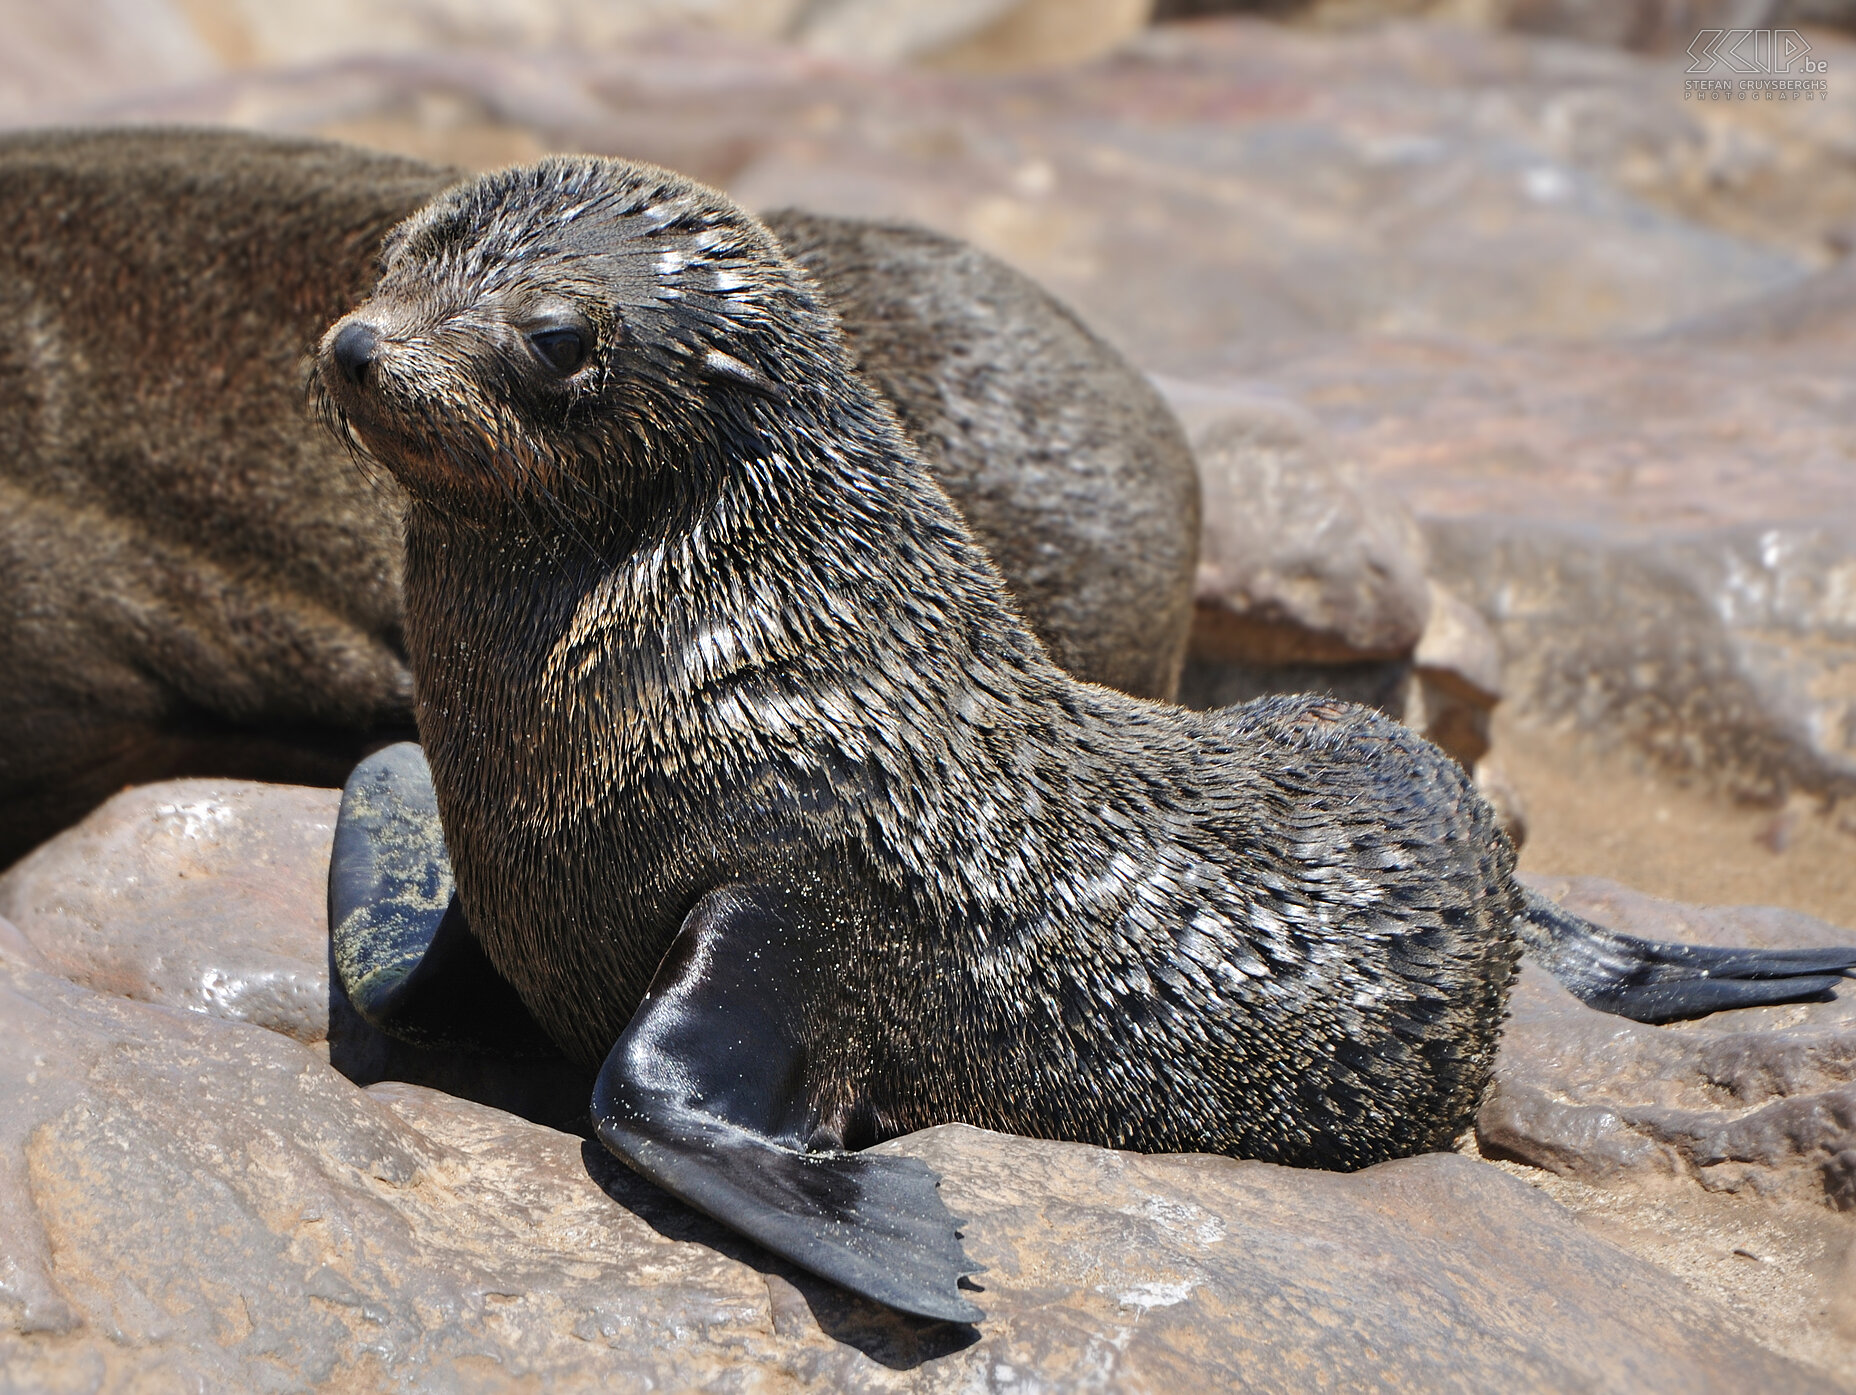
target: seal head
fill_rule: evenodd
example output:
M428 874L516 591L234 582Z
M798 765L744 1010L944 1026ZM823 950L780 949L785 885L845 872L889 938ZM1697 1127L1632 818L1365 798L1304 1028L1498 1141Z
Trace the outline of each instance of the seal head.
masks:
M839 368L836 324L763 225L678 175L637 166L637 178L616 181L605 163L557 160L453 189L395 230L383 250L383 274L369 302L331 327L323 339L319 380L332 422L387 466L416 497L461 518L506 525L532 509L571 530L645 517L699 486L687 466L742 430L764 431L777 414L755 415L754 398L780 408L796 395L818 396L821 373Z

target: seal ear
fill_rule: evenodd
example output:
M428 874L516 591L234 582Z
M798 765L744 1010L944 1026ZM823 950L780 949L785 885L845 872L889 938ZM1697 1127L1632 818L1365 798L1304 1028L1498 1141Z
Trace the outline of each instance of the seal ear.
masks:
M818 1122L817 1102L826 1083L806 1047L829 1022L831 932L774 891L737 885L712 892L688 915L644 1003L607 1059L596 1084L591 1113L601 1142L629 1166L686 1202L811 1272L900 1311L937 1319L973 1323L984 1315L956 1289L961 1276L972 1272L932 1171L918 1159L804 1149Z
M747 388L762 396L778 402L788 401L790 395L787 389L767 378L749 363L714 348L708 348L699 360L703 370L712 376L730 381Z

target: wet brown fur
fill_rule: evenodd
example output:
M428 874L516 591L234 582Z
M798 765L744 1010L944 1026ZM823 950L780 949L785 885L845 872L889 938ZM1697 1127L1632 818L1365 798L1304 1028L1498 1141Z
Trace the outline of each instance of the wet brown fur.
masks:
M0 628L0 726L0 867L126 784L190 773L338 785L365 749L412 732L411 687L400 639L400 487L385 471L366 479L305 410L305 384L317 335L367 291L384 232L457 178L455 172L332 144L223 131L133 130L24 132L0 139L0 595L9 617ZM1079 673L1141 692L1169 693L1177 680L1197 538L1196 477L1177 427L1138 375L1025 279L960 244L920 231L787 213L777 219L862 334L861 367L922 424L923 442L1020 589L1037 629Z
M1486 1086L1517 953L1512 849L1455 762L1383 715L1323 698L1281 698L1200 714L1078 682L1053 664L893 412L855 373L832 313L764 227L713 192L651 167L576 158L490 176L450 191L395 232L375 297L325 338L320 377L333 420L407 483L407 632L425 742L461 897L488 956L564 1050L593 1064L624 1030L686 913L710 889L742 881L769 887L833 929L833 1010L807 1043L829 1139L853 1147L942 1120L1148 1150L1205 1150L1342 1168L1445 1145L1469 1120ZM545 368L524 336L575 315L595 336L587 366L564 377ZM337 334L356 321L378 332L379 352L356 385L330 357Z

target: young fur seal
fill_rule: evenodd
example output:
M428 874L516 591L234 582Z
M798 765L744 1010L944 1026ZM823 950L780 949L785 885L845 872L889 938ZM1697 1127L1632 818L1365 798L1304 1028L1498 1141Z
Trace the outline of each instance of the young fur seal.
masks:
M412 734L412 691L400 640L401 494L390 475L365 478L305 408L304 386L316 340L371 285L383 234L459 177L456 172L339 145L226 131L109 129L0 135L0 613L0 724L16 738L0 749L0 867L128 783L196 773L339 785L366 750ZM1177 423L1146 379L1028 279L962 243L917 229L782 211L769 223L842 309L861 373L891 400L1056 658L1080 676L1145 695L1172 696L1186 645L1199 526L1196 467Z
M549 1041L600 1070L591 1115L607 1148L668 1190L806 1268L906 1312L962 1321L981 1316L956 1288L968 1266L931 1172L913 1160L849 1151L942 1121L1156 1152L1188 1149L1340 1169L1449 1145L1482 1099L1522 938L1546 946L1577 988L1651 1015L1827 992L1856 952L1752 955L1630 942L1542 905L1514 881L1510 846L1458 765L1391 719L1326 698L1275 698L1204 714L1137 699L1065 675L1024 627L998 576L885 404L851 372L834 317L764 227L714 192L654 167L577 157L502 172L452 189L393 232L374 297L323 337L318 376L332 420L406 486L406 631L430 780L416 748L389 750L360 768L345 797L330 883L334 957L351 1000L377 1026L429 1040Z

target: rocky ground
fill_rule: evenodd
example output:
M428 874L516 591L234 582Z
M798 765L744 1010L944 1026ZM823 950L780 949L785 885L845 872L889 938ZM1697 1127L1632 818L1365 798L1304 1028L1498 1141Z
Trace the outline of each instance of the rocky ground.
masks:
M1206 482L1206 534L1189 696L1216 702L1292 681L1383 702L1472 762L1528 833L1521 866L1553 895L1626 930L1749 943L1839 943L1856 928L1856 276L1856 44L1810 30L1830 73L1822 102L1685 102L1682 58L1424 22L1335 31L1223 19L1146 30L1087 63L986 76L979 60L903 69L783 30L561 43L563 31L346 53L224 21L218 50L174 35L38 88L0 73L5 119L221 121L349 138L476 168L570 148L649 157L723 184L750 204L913 218L972 239L1049 283L1159 380L1192 432ZM616 1172L562 1125L575 1105L494 1064L394 1055L328 1003L319 889L334 801L327 793L181 784L130 794L0 880L6 1118L0 1121L0 1387L94 1389L168 1384L570 1388L620 1380L762 1388L1539 1388L1856 1389L1856 998L1651 1029L1592 1014L1534 975L1520 989L1494 1095L1463 1151L1339 1178L1209 1160L1142 1159L946 1129L893 1145L933 1158L987 1273L982 1335L906 1325L776 1266Z
M1727 1014L1681 1028L1647 1028L1589 1011L1531 969L1518 995L1495 1089L1462 1153L1415 1158L1344 1176L1212 1158L1147 1158L945 1127L886 1145L930 1160L965 1227L989 1318L978 1330L902 1319L778 1263L643 1184L579 1136L521 1115L570 1123L558 1095L497 1063L401 1058L396 1078L374 1083L355 1022L331 1007L320 899L337 801L334 791L181 780L128 792L0 877L0 996L10 1030L0 1057L0 1223L9 1242L0 1290L13 1330L0 1343L0 1374L15 1389L253 1388L646 1388L914 1390L1650 1389L1810 1391L1856 1381L1855 1231L1841 1211L1856 1195L1856 1000ZM1792 911L1700 911L1593 881L1542 880L1548 895L1636 931L1749 944L1834 944L1847 933Z

